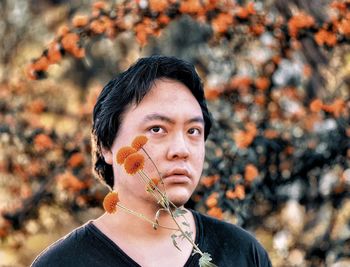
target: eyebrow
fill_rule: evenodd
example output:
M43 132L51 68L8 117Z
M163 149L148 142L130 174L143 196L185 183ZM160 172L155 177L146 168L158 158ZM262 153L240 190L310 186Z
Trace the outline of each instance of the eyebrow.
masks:
M157 120L163 121L170 124L175 124L175 121L172 119L164 115L157 113L153 113L146 116L145 116L143 120L146 122ZM185 122L187 124L196 122L200 123L204 125L204 119L200 116L196 116L192 118L191 118Z

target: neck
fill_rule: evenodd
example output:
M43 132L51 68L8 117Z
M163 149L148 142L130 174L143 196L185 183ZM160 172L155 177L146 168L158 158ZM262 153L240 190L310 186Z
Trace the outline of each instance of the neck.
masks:
M153 200L147 200L140 198L126 197L126 194L119 204L128 209L124 209L121 207L117 207L117 212L114 214L105 214L96 220L95 224L103 230L107 231L111 235L120 235L120 233L127 234L129 238L135 237L136 238L154 239L169 238L175 231L171 229L178 229L178 225L180 225L184 231L194 231L193 226L194 227L192 215L189 211L184 215L185 219L181 216L176 218L177 224L167 210L158 211L162 208ZM156 223L156 216L157 212L159 213L158 222L159 225L155 231L152 222ZM183 222L192 222L189 230L183 223ZM130 212L140 214L138 216ZM144 216L146 218L139 218Z

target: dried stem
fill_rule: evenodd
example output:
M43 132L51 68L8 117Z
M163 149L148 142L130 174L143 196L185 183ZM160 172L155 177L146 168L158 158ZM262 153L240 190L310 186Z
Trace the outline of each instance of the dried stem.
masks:
M141 213L136 212L126 207L119 203L117 203L118 208L119 207L130 214L134 215L140 218L141 219L146 221L150 223L153 227L155 226L170 230L178 231L178 229L164 226L159 224L160 223L155 222L148 218L144 215Z

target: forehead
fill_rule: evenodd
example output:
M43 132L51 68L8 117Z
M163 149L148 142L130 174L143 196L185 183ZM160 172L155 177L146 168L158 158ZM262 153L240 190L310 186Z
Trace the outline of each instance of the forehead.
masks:
M149 91L138 105L133 105L126 113L133 112L131 113L136 113L140 116L144 116L147 113L165 113L168 115L181 115L202 116L202 111L198 102L189 89L185 85L180 82L174 80L166 79L157 79Z

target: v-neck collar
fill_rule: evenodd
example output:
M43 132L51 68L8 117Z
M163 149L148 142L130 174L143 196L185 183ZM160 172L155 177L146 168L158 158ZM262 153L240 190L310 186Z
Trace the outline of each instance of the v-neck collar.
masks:
M102 242L111 249L118 254L122 258L128 266L141 267L137 262L126 253L113 241L98 228L94 225L92 221L87 222L87 229L93 234ZM196 230L195 243L200 247L202 247L203 237L203 228L198 214L196 211L190 210L194 218ZM193 255L191 254L185 263L184 267L198 266L199 254Z

